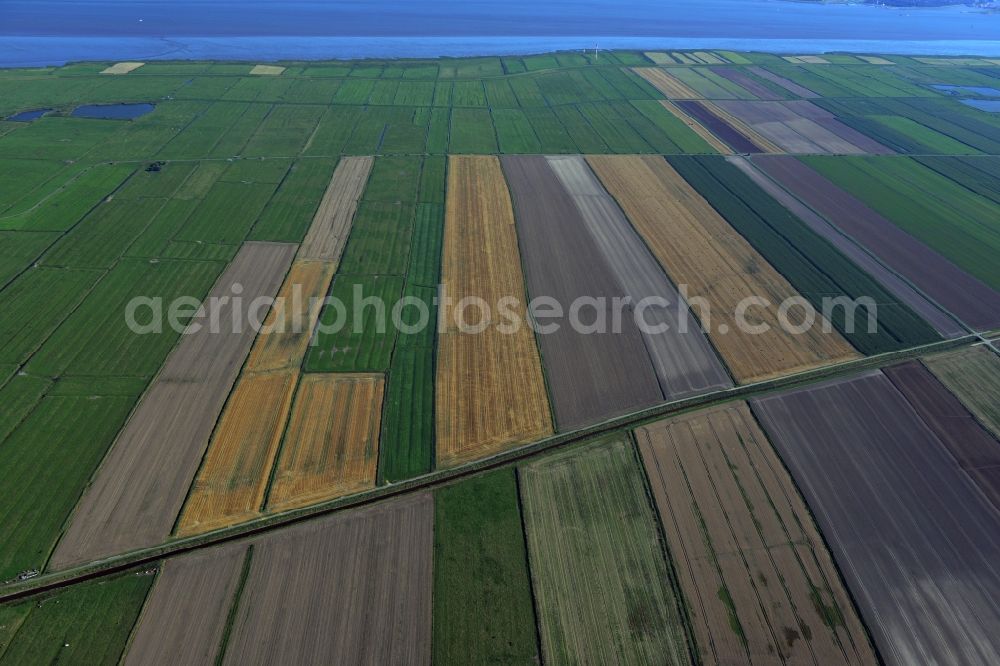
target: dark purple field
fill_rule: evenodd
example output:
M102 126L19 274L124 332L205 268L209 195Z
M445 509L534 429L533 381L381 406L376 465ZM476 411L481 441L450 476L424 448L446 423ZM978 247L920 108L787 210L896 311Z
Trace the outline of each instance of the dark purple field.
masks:
M1000 326L1000 294L970 275L959 267L870 208L857 198L840 188L796 158L788 156L767 156L753 160L760 169L881 259L884 263L907 279L931 298L967 324L979 330L989 330Z
M985 429L955 396L923 365L916 360L884 370L894 385L906 398L925 422L952 454L959 465L970 477L996 508L1000 511L1000 444L989 431Z
M1000 664L1000 516L949 451L886 376L877 371L852 380L840 380L752 401L751 405L805 497L848 584L884 661L889 665L932 664Z

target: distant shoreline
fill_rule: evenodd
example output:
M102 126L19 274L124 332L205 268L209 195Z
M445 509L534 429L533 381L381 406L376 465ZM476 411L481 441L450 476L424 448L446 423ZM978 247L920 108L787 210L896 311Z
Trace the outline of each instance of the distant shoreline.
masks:
M592 50L596 44L602 50L684 50L715 49L783 54L808 53L841 53L891 55L1000 57L1000 40L840 40L784 39L571 37L538 38L534 37L412 38L360 37L310 38L297 37L153 38L0 37L0 68L59 66L71 62L132 60L151 61L232 61L238 62L431 59L452 57L515 56L562 51Z

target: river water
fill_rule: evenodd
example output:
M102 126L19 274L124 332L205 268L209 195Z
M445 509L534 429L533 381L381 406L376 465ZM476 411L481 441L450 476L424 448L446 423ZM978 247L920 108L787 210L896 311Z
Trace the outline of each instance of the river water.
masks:
M1000 55L1000 15L965 7L918 9L762 0L516 0L483 2L479 0L402 1L350 0L269 1L225 0L0 0L0 66L36 66L76 60L229 59L257 60L380 57L422 57L529 53L563 49L604 48L722 48L784 52L844 51L894 53Z

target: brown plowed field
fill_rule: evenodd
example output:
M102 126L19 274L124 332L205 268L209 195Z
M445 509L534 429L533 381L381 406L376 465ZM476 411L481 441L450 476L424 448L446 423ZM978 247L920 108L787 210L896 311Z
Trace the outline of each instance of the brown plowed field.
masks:
M305 355L322 306L322 300L327 294L337 266L332 262L295 261L279 293L276 306L270 310L249 357L245 372L258 372L299 368Z
M552 297L568 313L573 303L580 298L605 299L606 307L602 311L609 323L612 317L612 299L628 295L595 239L588 231L581 211L543 156L505 156L502 160L513 198L518 234L530 297ZM620 330L579 332L565 320L559 322L558 330L537 335L557 425L560 430L571 430L654 404L663 400L655 368L634 319L623 315ZM596 306L580 318L588 322L596 316Z
M300 374L297 369L270 373L244 374L233 393L213 436L211 444L180 519L176 533L182 536L200 533L252 519L261 509L271 468L283 434Z
M449 163L445 231L441 283L452 303L441 307L442 324L439 330L436 390L437 463L444 467L498 452L512 444L536 440L552 433L551 419L538 350L530 327L522 326L513 334L502 334L493 323L481 334L461 333L455 322L454 304L466 296L478 296L494 308L503 296L518 299L517 315L526 318L525 292L511 203L499 162L496 157L472 156L452 156ZM468 323L478 324L477 315L469 312Z
M790 662L818 664L877 664L877 659L829 556L805 506L767 440L743 402L643 427L635 432L694 627L700 662L721 664ZM831 610L821 612L820 602Z
M273 483L268 498L268 509L283 510L307 505L373 487L375 482L384 381L380 374L307 374L302 378L293 406L285 439L276 465Z
M348 238L356 209L375 159L371 156L342 158L336 169L298 254L300 260L312 259L339 263L345 245Z
M733 154L733 149L717 137L699 122L690 116L669 100L661 100L661 104L671 113L683 122L721 154L728 155Z
M670 99L705 99L702 95L662 69L653 67L636 67L631 70L643 78Z
M161 543L169 536L202 459L213 430L254 339L254 328L245 325L235 330L223 326L220 332L212 333L212 327L205 325L198 331L182 336L118 437L80 501L49 564L54 570ZM293 259L295 245L268 243L246 243L208 294L209 298L231 297L234 284L242 284L242 319L246 321L251 302L259 296L274 296ZM232 321L235 300L231 298L218 308L220 322Z
M222 640L227 618L239 584L248 547L245 542L195 552L168 560L163 565L139 619L123 662L124 666L168 666L215 663Z
M778 95L767 87L743 72L742 68L730 67L719 67L717 68L711 68L714 72L740 86L752 94L760 99L765 100L779 99Z
M247 664L430 664L431 655L431 609L434 506L431 494L423 493L395 501L306 522L258 540L253 547L252 562L222 664Z
M689 296L706 298L711 307L711 319L698 312L711 339L738 381L747 383L856 357L856 353L834 329L824 334L819 316L815 325L799 336L782 329L777 319L777 304L798 294L741 236L660 157L614 156L591 156L588 160L608 190L617 200L675 283L687 286ZM742 332L738 329L736 312L739 302L749 296L766 297L773 306L752 308L746 312L746 322L752 325L767 324L771 330L757 335Z
M625 294L636 304L654 295L666 299L672 305L662 308L650 308L641 313L645 323L651 327L666 327L663 332L640 331L665 397L671 401L709 390L732 387L732 381L703 331L694 323L683 330L682 315L689 316L687 306L656 259L610 195L606 192L582 156L554 156L546 158L548 165L572 198L578 209L584 227L594 239Z

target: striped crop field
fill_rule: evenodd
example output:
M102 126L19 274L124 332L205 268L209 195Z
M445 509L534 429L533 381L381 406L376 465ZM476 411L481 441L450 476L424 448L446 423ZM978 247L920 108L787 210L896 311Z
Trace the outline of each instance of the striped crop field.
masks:
M268 509L281 510L310 504L344 495L374 486L384 382L380 374L306 374L302 379L295 397L284 442L275 464L274 475L267 501Z
M518 469L544 660L553 663L690 663L689 648L670 568L658 539L653 512L647 499L641 468L629 439L595 443L532 462Z
M292 398L299 380L298 369L245 375L239 381L217 426L202 466L192 486L177 528L178 535L184 536L203 532L248 520L258 515L264 500L269 475L282 438L291 408Z
M741 334L735 318L738 301L749 295L763 296L774 305L797 294L788 281L770 266L662 157L614 157L592 156L587 159L606 188L616 199L676 284L687 285L688 297L703 297L711 303L713 322L703 322L704 328L736 379L744 383L855 357L857 352L835 331L825 333L813 326L802 336L793 335L780 327L773 308L757 308L754 323L771 322L769 330L760 335Z
M457 330L453 308L445 308L441 315L445 328L439 331L436 389L437 459L440 465L451 465L499 451L515 443L531 441L553 432L538 351L531 330L523 326L514 334L501 334L493 324L484 332L472 335ZM523 304L524 287L510 198L498 160L493 157L455 157L450 158L449 168L441 287L456 300L475 295L492 304L505 297L513 297Z
M1000 664L1000 57L922 54L822 52L819 42L798 55L701 49L608 50L595 43L548 53L446 57L224 61L125 57L42 66L0 66L0 664L219 664L679 664L905 665ZM283 22L302 8L362 16L355 3L284 3ZM6 59L58 63L60 49L33 55L29 36ZM25 31L27 13L0 12L15 33ZM620 10L605 22L612 32L637 18ZM102 8L74 2L75 26ZM818 17L843 10L815 3L800 10ZM976 15L979 38L1000 18ZM405 24L430 20L412 7ZM382 3L390 20L403 3ZM925 8L922 20L950 10Z
M756 663L779 659L791 662L825 664L876 664L877 658L829 554L803 502L768 441L744 403L643 426L636 435L670 549L677 559L677 572L694 628L700 663Z

